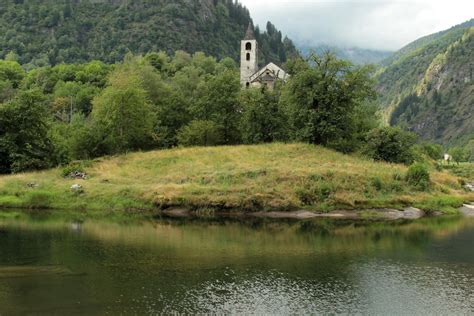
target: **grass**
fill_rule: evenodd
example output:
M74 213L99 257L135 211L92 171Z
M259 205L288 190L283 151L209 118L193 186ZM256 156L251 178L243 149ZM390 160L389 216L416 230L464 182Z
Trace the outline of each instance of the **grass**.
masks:
M45 171L0 177L0 208L58 209L82 211L102 210L113 211L148 211L173 207L183 207L208 213L214 210L282 210L305 209L322 212L338 209L362 209L386 207L397 208L410 205L418 205L450 212L462 202L474 201L474 194L464 191L458 178L446 172L431 171L431 183L428 189L423 191L411 186L405 180L406 166L374 162L361 158L342 154L321 147L303 144L271 144L267 145L175 149L123 155L99 159L86 164L87 180L64 179L61 168ZM72 192L70 187L76 183L83 186L84 193Z
M444 169L455 175L466 179L467 181L474 182L474 163L452 163L450 164L443 164L442 167Z

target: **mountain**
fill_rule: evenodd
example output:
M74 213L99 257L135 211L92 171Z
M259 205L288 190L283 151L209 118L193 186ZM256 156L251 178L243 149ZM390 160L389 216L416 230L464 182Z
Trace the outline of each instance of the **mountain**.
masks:
M303 55L305 56L309 55L313 51L317 53L322 53L328 51L333 51L339 58L348 60L352 62L357 65L370 64L376 64L387 58L392 55L393 52L380 50L375 50L365 49L354 47L343 47L327 45L319 45L315 46L307 45L297 45Z
M251 20L249 11L240 4L231 0L50 0L1 0L0 13L0 58L4 58L9 52L17 53L20 63L35 66L51 64L84 62L95 59L110 63L122 60L127 52L144 54L150 51L164 50L169 54L181 49L191 53L199 51L218 58L231 57L237 61L240 53L239 44ZM273 62L281 64L291 55L297 54L294 44L272 25L268 23L266 31L255 30L261 49L260 59L263 64Z
M406 46L384 61L376 76L378 83L377 88L386 119L392 125L398 125L415 132L424 139L437 142L445 145L462 144L474 137L474 19L445 31L424 37Z

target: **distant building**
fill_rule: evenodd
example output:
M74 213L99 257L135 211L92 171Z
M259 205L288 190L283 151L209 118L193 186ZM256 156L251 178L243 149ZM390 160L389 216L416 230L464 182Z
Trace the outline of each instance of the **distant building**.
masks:
M241 42L241 66L240 70L241 74L241 85L244 87L255 87L266 86L273 90L274 85L277 80L285 80L288 78L288 74L278 66L273 63L271 63L260 69L258 67L258 43L254 33L252 24L250 24L244 38Z

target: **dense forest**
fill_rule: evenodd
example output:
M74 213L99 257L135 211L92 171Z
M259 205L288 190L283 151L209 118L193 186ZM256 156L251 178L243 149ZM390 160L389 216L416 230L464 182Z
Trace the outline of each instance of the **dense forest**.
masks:
M0 58L4 58L11 52L16 54L20 63L29 69L39 66L54 65L62 63L82 63L97 59L110 64L121 61L127 53L142 54L152 51L164 51L171 54L178 50L182 50L192 53L200 51L219 59L230 57L237 60L239 56L239 44L251 19L248 10L240 4L231 0L203 0L199 1L181 0L176 1L156 0L3 0L0 9ZM281 64L297 53L292 41L285 37L269 22L264 33L256 27L255 33L260 45L260 62L264 64L271 62Z
M446 145L464 145L474 138L474 42L474 19L445 31L422 38L410 44L385 61L377 76L378 83L377 87L382 105L385 110L387 121L394 125L398 125L404 128L415 132L425 139Z

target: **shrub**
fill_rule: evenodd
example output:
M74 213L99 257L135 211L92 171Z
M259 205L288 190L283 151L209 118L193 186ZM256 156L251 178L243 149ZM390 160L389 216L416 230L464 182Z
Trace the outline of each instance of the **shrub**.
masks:
M331 195L334 191L333 186L329 183L325 181L321 181L323 182L319 182L312 184L308 184L303 187L296 190L296 195L303 205L312 205L317 203L321 203L327 200Z
M469 161L469 156L470 156L468 152L465 148L461 147L454 147L449 150L449 153L454 161L459 164L461 162L465 162Z
M424 151L431 159L435 160L439 160L443 158L444 150L442 145L426 143L422 145L423 152Z
M366 144L364 149L364 153L375 160L397 163L411 164L414 160L413 146L416 140L416 135L412 133L403 131L400 128L385 127L372 130L367 136L366 140Z
M73 162L66 166L61 170L61 173L62 177L67 177L73 173L84 173L85 175L85 168L91 165L90 164L90 163L85 162L81 161L82 162Z
M33 192L29 192L26 196L24 200L24 205L29 208L34 209L45 209L50 208L52 201L53 197L51 193L47 192L37 191Z
M376 177L372 179L372 184L374 188L378 191L381 191L383 187L383 185L382 180L378 177Z
M428 169L426 165L420 163L416 163L409 167L409 168L406 175L406 181L411 185L416 188L423 190L425 190L429 187L430 183L430 174Z
M223 139L222 134L218 126L214 122L210 121L195 120L188 125L182 128L178 133L178 143L183 146L214 146L222 143Z

